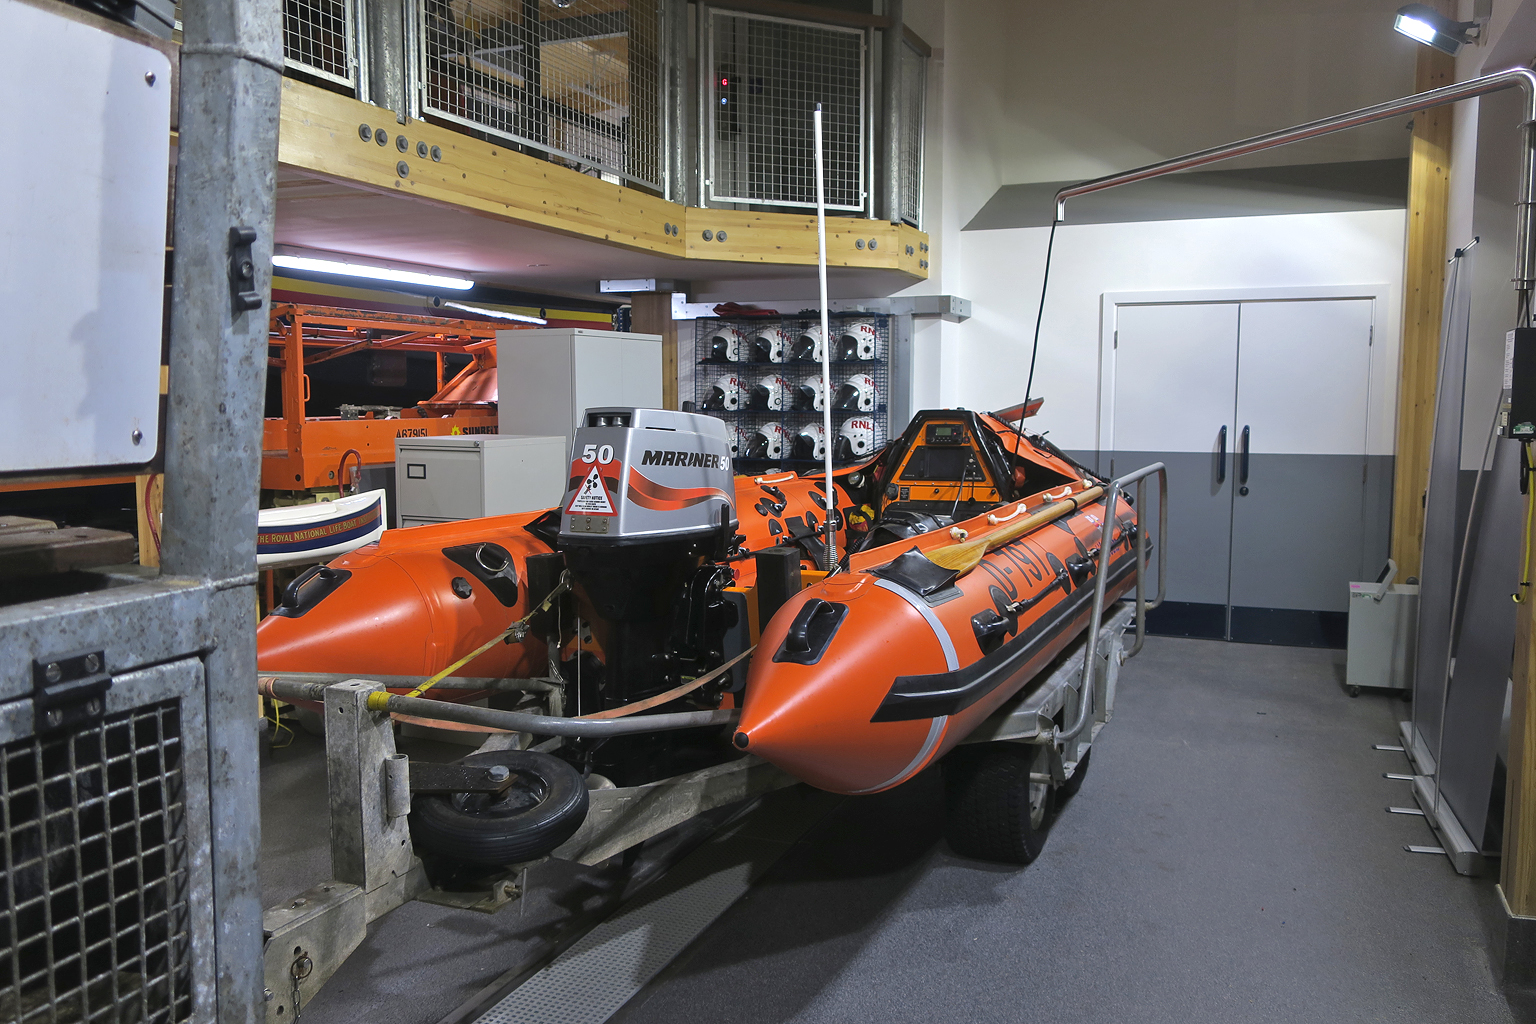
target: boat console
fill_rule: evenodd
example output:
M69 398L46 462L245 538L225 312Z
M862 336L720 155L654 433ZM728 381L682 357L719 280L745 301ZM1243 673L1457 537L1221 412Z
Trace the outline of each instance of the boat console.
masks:
M964 409L942 409L917 412L903 436L890 446L875 470L879 516L860 547L866 548L939 529L981 513L1002 503L1075 481L1076 477L1060 472L1066 461L1052 449L1043 461L1035 457L1034 443L1013 432L1001 437L1001 422Z

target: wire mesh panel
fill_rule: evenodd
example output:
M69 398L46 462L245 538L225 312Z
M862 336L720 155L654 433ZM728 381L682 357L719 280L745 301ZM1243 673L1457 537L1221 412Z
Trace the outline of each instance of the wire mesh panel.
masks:
M539 149L578 169L616 181L630 181L659 189L661 176L659 17L657 0L435 0L419 0L421 17L420 97L424 112Z
M822 106L827 208L862 211L865 201L865 38L862 31L711 9L709 19L706 104L708 111L709 160L706 195L713 201L801 207L816 205L813 112L817 102Z
M783 318L701 319L696 321L695 403L699 411L724 419L736 451L738 472L760 472L770 468L808 470L822 463L821 454L814 447L825 418L816 393L822 373L814 340L821 326L818 313ZM828 317L831 334L831 399L834 406L831 445L836 463L856 462L887 442L889 435L891 316L867 313L839 313Z
M900 171L898 213L901 220L915 227L921 228L923 189L923 152L927 58L908 42L904 41L899 50L899 100L901 107Z
M356 61L355 0L284 0L283 35L285 64L338 83L350 86L354 85L354 69Z
M0 888L0 1020L19 1023L100 1021L169 1024L191 1019L193 1007L192 922L183 732L179 701L171 700L109 715L94 726L53 737L32 737L0 746L0 815L3 826L4 880Z

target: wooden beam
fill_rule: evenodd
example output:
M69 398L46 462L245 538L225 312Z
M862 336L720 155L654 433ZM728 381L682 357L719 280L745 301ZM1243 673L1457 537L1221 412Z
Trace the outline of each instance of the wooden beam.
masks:
M162 473L143 474L135 478L135 487L139 565L157 568L160 563L161 533L164 481Z
M1536 917L1536 701L1531 698L1536 682L1536 599L1528 598L1517 610L1517 628L1512 679L1510 730L1507 763L1503 849L1500 884L1511 914L1522 917ZM1527 564L1520 579L1531 579L1532 566ZM1536 501L1535 492L1526 501Z
M376 192L460 208L508 222L598 242L621 249L682 259L813 266L817 259L814 216L800 213L756 213L683 207L634 188L627 188L422 120L400 127L390 111L289 78L283 80L278 161L285 166ZM831 265L897 271L917 280L927 278L924 232L852 216L829 219L829 261ZM363 124L386 132L386 146L360 138ZM440 161L417 157L416 144L440 151ZM703 229L716 238L721 227L727 231L727 243L702 241ZM406 149L400 151L392 140L403 137Z
M1391 554L1402 577L1419 575L1424 528L1424 498L1428 479L1442 315L1447 228L1448 182L1453 107L1444 106L1417 113L1414 119L1407 215L1403 326L1399 377ZM1454 82L1454 60L1446 54L1421 45L1417 55L1415 91L1424 91Z
M672 293L663 291L643 293L634 293L631 298L631 329L637 333L661 335L662 341L662 406L667 409L679 409L678 378L678 323L672 317L671 305Z

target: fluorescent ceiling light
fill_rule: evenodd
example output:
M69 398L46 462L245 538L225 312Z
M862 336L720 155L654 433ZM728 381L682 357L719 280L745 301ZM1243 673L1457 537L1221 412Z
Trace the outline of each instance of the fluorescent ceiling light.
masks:
M1458 52L1462 45L1479 35L1480 29L1478 22L1461 22L1448 17L1424 3L1410 3L1397 10L1394 28L1401 34L1453 56Z
M272 257L274 266L294 270L395 282L462 291L474 287L473 281L445 276L317 258L276 254Z
M494 309L451 301L444 300L439 303L440 306L484 315L495 318L540 325L547 325L548 321L543 318Z

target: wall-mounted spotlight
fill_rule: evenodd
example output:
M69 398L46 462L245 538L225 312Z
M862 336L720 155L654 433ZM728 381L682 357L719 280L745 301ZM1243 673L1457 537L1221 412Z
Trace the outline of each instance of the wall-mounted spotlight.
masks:
M1455 20L1422 3L1409 3L1397 11L1394 27L1397 31L1419 42L1454 56L1464 44L1477 38L1480 31L1479 21L1462 22Z

